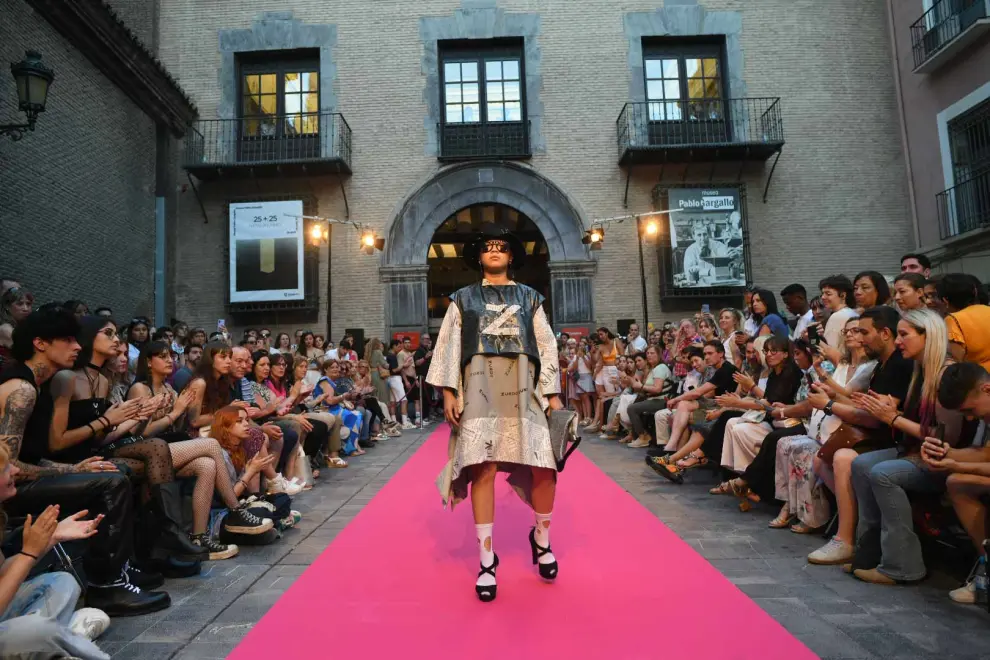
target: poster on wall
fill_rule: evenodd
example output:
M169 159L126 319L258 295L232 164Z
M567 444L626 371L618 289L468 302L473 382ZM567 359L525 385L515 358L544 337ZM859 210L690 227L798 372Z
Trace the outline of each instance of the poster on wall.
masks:
M669 188L668 193L669 209L679 211L670 215L670 233L673 256L673 287L678 288L745 286L746 280L743 234L739 190L735 188L706 189L702 188Z
M304 300L304 249L303 202L298 201L231 203L229 207L230 237L230 303Z

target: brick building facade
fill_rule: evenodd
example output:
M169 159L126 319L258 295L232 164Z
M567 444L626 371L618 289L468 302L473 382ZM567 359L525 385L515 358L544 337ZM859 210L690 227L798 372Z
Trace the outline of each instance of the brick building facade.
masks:
M274 14L268 1L173 2L159 8L159 56L198 105L202 119L186 142L181 177L191 177L178 196L172 281L175 314L195 325L264 326L282 330L306 327L338 337L349 327L371 334L425 328L435 309L440 246L433 245L433 231L478 220L458 214L470 207L506 208L546 243L538 250L555 325L616 325L620 319L643 319L636 221L606 224L602 250L581 242L597 220L662 208L672 186L734 188L743 196L748 279L777 291L796 280L813 289L823 275L873 268L893 274L901 254L914 247L883 3L707 0L639 0L618 4L604 0L424 0L416 3L288 0ZM301 199L305 215L350 220L386 239L384 251L369 256L358 249L359 231L334 224L328 244L308 249L307 304L248 307L228 304L230 202ZM289 141L286 117L274 116L268 143L254 139L266 78L246 78L259 72L286 86L285 70L317 72L319 127L307 135L319 145L309 158L297 159L283 149L298 149L298 126ZM643 243L649 321L678 317L704 303L738 302L740 287L712 287L700 297L678 287L672 275L682 260L664 220L657 237ZM474 129L461 125L471 91L447 89L480 69L450 69L448 64L516 61L494 73L483 68L487 106ZM693 57L716 61L703 84L684 79ZM522 109L490 105L510 80L521 95ZM268 113L286 113L288 87L276 87ZM273 158L246 157L260 143L277 152ZM703 88L701 105L687 100Z

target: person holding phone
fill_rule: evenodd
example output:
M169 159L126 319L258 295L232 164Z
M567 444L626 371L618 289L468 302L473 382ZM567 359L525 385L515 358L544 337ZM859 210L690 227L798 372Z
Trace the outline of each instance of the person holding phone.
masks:
M946 410L952 410L981 421L983 427L977 431L977 441L982 431L982 446L955 448L938 437L926 437L921 447L921 456L930 469L946 475L948 494L958 519L966 530L976 549L985 576L988 531L987 518L990 508L986 503L990 492L990 373L976 363L960 363L948 366L943 373L939 387L939 402ZM963 586L950 592L949 597L957 603L973 604L977 602L975 575L971 575Z

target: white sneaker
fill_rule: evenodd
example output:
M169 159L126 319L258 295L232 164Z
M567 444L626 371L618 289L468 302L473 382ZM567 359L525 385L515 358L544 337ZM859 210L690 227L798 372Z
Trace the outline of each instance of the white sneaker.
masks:
M627 448L644 448L649 446L649 441L641 437L637 439L632 442L628 443Z
M70 630L75 634L93 641L102 635L108 628L110 624L110 620L109 616L99 609L86 607L88 608L82 608L74 612L71 618L69 626Z
M402 423L401 428L407 430L414 429L417 427L408 420L406 420Z
M294 496L304 489L300 485L287 481L281 473L277 474L275 479L269 481L267 491L269 494L278 493L284 493L290 496Z
M952 601L963 604L977 604L977 593L975 585L975 579L970 579L965 585L949 592L949 596Z
M809 554L807 559L809 563L819 565L834 565L846 563L852 560L854 556L854 546L833 537L831 540L819 549Z

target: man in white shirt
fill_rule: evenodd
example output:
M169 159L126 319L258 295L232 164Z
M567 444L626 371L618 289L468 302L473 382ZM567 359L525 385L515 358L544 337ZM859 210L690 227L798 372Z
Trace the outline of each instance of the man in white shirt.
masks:
M824 278L819 284L822 302L830 311L830 315L824 330L824 340L830 347L837 348L842 347L843 331L848 320L857 316L856 311L848 306L847 301L852 299L853 293L853 285L849 278L843 275L834 275Z
M814 322L814 315L808 303L806 288L800 284L795 283L784 288L781 292L782 299L788 311L797 318L796 324L791 334L791 339L794 340L801 338L808 326Z
M701 222L696 222L692 230L694 241L685 251L683 265L683 271L688 277L691 282L704 283L713 281L716 277L715 266L705 259L713 257L726 257L731 256L732 250L722 243L712 239L707 228Z
M629 326L625 354L631 356L644 351L647 346L647 342L641 335L639 325L635 323Z

